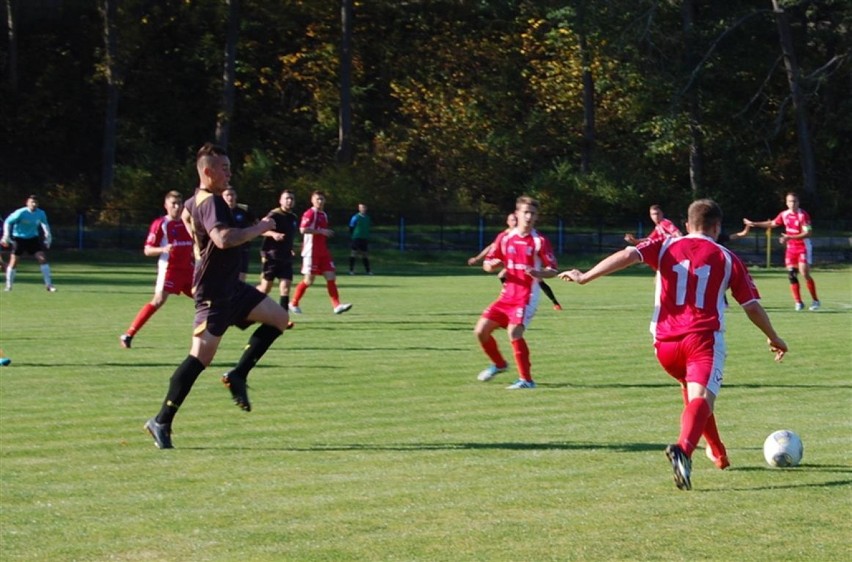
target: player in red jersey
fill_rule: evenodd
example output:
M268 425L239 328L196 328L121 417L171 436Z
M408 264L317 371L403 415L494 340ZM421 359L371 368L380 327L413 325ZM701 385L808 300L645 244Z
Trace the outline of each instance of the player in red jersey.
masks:
M336 272L334 263L326 242L334 233L329 227L328 217L324 210L326 195L321 191L314 191L311 196L312 207L303 213L300 223L300 231L303 235L302 256L302 269L303 279L297 286L289 307L290 312L301 314L299 303L307 289L313 284L316 274L326 277L327 291L331 300L334 314L341 314L352 308L351 304L340 302L338 290L336 283Z
M688 211L688 235L684 237L649 240L635 247L628 247L607 257L585 273L575 269L559 273L560 278L582 284L640 262L645 262L656 271L655 309L650 326L657 358L666 372L680 383L685 404L678 442L667 447L666 453L671 463L677 488L685 490L691 489L691 456L703 434L710 449L708 454L722 470L729 465L727 454L718 432L713 411L714 403L722 384L726 351L724 336L725 291L730 288L734 298L743 308L751 322L765 334L776 361L780 361L787 351L787 345L776 333L767 314L759 302L759 294L746 267L736 255L716 242L721 229L722 211L713 200L703 199L692 202Z
M167 214L154 220L150 226L143 250L145 256L158 258L158 272L153 299L140 309L128 330L120 336L121 347L131 348L132 340L136 334L167 300L170 294L183 294L192 298L192 286L194 262L192 244L192 239L180 217L183 205L181 193L175 191L171 191L165 195L164 206Z
M647 240L653 240L671 237L677 237L682 236L681 232L673 222L665 218L662 210L659 205L652 205L649 210L650 217L655 226L654 230L645 238L636 239L632 233L625 234L624 239L628 243L636 245Z
M492 244L491 249L483 262L483 269L490 274L505 269L505 278L499 298L484 310L474 329L475 334L483 350L492 363L478 375L478 380L485 382L507 369L509 365L499 350L497 343L492 334L498 328L507 328L520 378L507 389L532 389L536 386L531 374L530 356L524 333L535 315L540 295L540 279L553 278L557 273L557 263L548 240L533 229L538 216L538 201L522 195L516 202L517 227L500 233Z
M799 311L804 309L797 273L801 273L806 281L807 287L812 299L810 310L814 311L820 309L815 283L810 272L812 261L812 245L809 239L812 230L810 217L808 213L799 207L799 198L795 193L791 192L786 195L786 202L787 210L782 211L773 220L759 221L755 222L748 219L743 219L743 223L748 227L766 228L770 229L783 225L786 231L781 235L779 240L782 245L786 244L785 262L792 293L795 303L795 310Z

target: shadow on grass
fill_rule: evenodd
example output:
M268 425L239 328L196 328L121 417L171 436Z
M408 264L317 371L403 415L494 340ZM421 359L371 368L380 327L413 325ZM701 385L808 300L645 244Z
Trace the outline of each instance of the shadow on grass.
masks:
M632 453L652 451L662 452L666 445L647 443L624 443L554 442L537 443L519 442L460 442L459 443L361 444L317 445L302 447L228 447L224 449L243 450L269 450L273 451L306 452L382 451L410 451L414 452L431 451L499 450L520 451L575 450L609 450L617 452ZM223 450L219 447L184 447L191 450Z

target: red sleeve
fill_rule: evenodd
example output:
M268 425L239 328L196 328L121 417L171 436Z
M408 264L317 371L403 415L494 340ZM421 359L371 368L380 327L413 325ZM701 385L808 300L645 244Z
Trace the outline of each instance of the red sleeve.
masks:
M552 249L552 247L549 240L542 236L541 239L541 246L539 255L542 261L542 267L547 268L558 269L557 261Z
M733 298L741 305L753 301L760 299L760 294L753 280L744 263L732 252L728 252L731 257L732 263L732 270L730 282L729 284Z
M162 241L164 234L162 226L164 221L164 217L159 217L151 223L145 243L145 247L159 247L162 245Z
M300 224L300 228L306 228L313 227L315 220L315 214L312 207L306 211L302 215Z
M662 245L670 239L658 238L656 239L649 239L639 244L635 248L639 253L643 262L650 266L652 269L657 270L659 267L659 259Z
M493 259L497 259L504 260L503 248L502 247L502 242L506 235L508 231L503 231L497 236L490 246L490 250L484 259L488 260Z
M777 226L783 226L784 224L784 215L785 211L781 211L772 221L772 225L773 224Z

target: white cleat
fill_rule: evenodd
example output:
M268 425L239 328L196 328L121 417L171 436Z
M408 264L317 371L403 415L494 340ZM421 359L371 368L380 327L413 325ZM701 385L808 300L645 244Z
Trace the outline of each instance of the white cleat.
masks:
M819 300L814 300L810 306L808 310L813 311L819 310L821 305Z
M345 304L339 304L338 306L334 307L333 312L335 314L341 314L351 309L353 305L348 303L343 303Z
M302 314L301 308L292 304L288 305L289 312L296 314Z

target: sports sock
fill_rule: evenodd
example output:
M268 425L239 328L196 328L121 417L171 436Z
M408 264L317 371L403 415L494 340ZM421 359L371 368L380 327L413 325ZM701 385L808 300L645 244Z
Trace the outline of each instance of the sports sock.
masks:
M490 336L485 342L481 342L481 347L494 365L499 368L504 368L507 366L507 362L500 352L496 341L492 336Z
M371 273L369 258L365 257L363 259L363 264L365 268L365 270L368 274Z
M801 303L802 301L801 297L800 286L798 282L796 283L791 283L790 287L792 295L796 303Z
M704 428L702 435L714 456L716 458L726 455L726 449L719 434L715 419L715 415L711 413L706 422Z
M693 398L684 409L682 414L680 435L678 440L678 444L687 456L691 457L705 428L707 420L712 413L709 405L705 398Z
M6 287L12 288L14 281L16 270L9 265L6 270Z
M289 303L289 295L282 295L284 296L280 296L279 301L280 306L285 309L288 309Z
M148 303L140 309L127 332L127 335L134 336L156 312L158 308L150 303Z
M339 295L335 280L329 280L326 285L328 294L329 294L333 307L336 307L340 304Z
M806 282L808 290L812 298L812 300L817 301L819 300L817 296L817 294L814 280L812 279L807 279Z
M43 277L45 286L49 286L52 285L51 272L49 264L44 263L40 267Z
M539 281L539 285L541 289L545 294L555 305L559 304L555 296L551 287L543 281Z
M254 332L250 337L247 345L240 359L235 367L229 373L232 375L247 377L250 371L257 362L264 354L275 340L283 333L272 325L262 324Z
M527 381L532 381L531 372L531 366L528 346L524 338L519 338L510 342L513 348L514 356L519 375L520 378Z
M156 423L167 424L171 423L182 403L188 395L194 383L205 367L195 356L188 355L186 359L180 364L171 377L168 391L160 411L155 418Z
M349 269L350 273L353 272L354 272L355 263L355 259L354 257L350 257L349 260Z
M295 293L290 303L294 306L298 306L298 304L301 300L308 287L302 280L296 287Z

